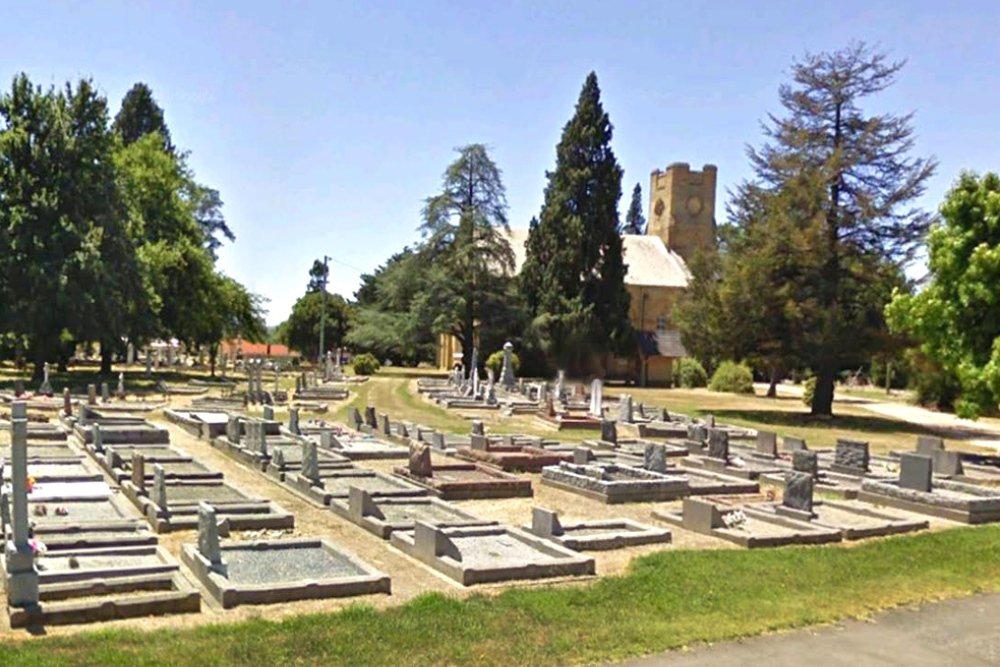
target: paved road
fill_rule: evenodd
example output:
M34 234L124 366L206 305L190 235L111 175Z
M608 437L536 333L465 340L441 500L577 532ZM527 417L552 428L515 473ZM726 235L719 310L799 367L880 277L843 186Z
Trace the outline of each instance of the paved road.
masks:
M935 604L918 609L891 612L877 617L872 621L852 621L816 629L771 635L738 642L729 642L685 652L676 652L619 663L616 667L732 667L742 665L765 665L769 667L994 667L1000 664L1000 632L997 628L997 619L1000 615L1000 593Z

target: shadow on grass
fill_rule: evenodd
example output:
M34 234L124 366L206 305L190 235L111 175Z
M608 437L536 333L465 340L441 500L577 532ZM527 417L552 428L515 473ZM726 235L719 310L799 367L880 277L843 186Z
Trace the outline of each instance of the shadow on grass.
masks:
M109 374L101 374L98 368L89 368L85 367L78 370L71 370L67 372L50 372L50 382L56 395L61 394L63 388L68 386L73 394L86 394L88 384L99 385L106 381L113 392L117 386L119 372L123 372L126 389L131 393L155 392L157 383L162 381L168 384L187 384L190 379L208 379L208 374L203 372L180 370L162 370L154 372L152 377L146 377L145 368L135 368L123 371L117 370ZM21 373L11 368L0 370L0 391L13 392L15 380L20 379L24 381L26 392L36 392L42 382L31 379L30 370Z
M730 409L718 409L708 411L721 421L732 420L739 420L777 427L797 428L810 428L830 430L857 431L884 434L937 435L947 428L920 425L875 415L836 415L832 417L816 417L809 414L774 410ZM974 433L970 432L963 435L951 436L957 439L971 439L978 436Z

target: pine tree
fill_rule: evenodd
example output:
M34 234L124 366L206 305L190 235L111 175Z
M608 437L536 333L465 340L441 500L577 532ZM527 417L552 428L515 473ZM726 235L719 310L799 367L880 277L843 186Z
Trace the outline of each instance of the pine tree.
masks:
M646 226L646 220L643 214L641 185L637 182L632 191L632 196L629 208L626 214L625 221L623 228L623 233L628 234L640 235L645 234Z
M551 358L572 371L582 371L593 355L625 348L629 335L629 296L624 283L626 270L619 227L618 202L621 196L622 171L610 146L613 128L601 102L597 76L592 72L587 78L579 97L573 118L566 124L557 147L556 168L548 173L543 205L538 219L531 222L526 261L521 273L521 289L534 320L534 325Z
M126 145L133 143L147 134L157 132L161 135L163 142L163 148L169 152L173 152L170 132L165 122L163 109L157 104L148 85L140 82L133 85L123 98L121 108L114 121L113 128L115 132L119 134Z

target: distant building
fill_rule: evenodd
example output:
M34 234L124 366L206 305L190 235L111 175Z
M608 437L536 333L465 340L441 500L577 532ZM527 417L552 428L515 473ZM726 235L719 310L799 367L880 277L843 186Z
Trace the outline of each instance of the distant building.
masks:
M716 243L715 204L717 169L714 165L705 165L701 171L692 171L687 163L675 163L662 170L652 171L648 190L649 210L647 229L645 235L623 235L624 260L628 267L625 282L631 297L630 320L636 333L637 356L630 358L608 357L594 361L606 378L634 380L643 386L665 384L672 379L674 360L687 355L678 333L671 321L671 310L679 295L687 288L690 278L687 263L700 251L714 248ZM440 335L438 343L437 363L440 369L450 369L461 360L461 345L454 336ZM515 273L519 273L526 259L527 229L512 229L509 238L515 257Z
M230 362L240 359L250 359L261 358L273 360L289 360L300 358L301 354L290 349L285 345L273 343L255 343L239 340L229 340L220 344L219 354L225 354Z

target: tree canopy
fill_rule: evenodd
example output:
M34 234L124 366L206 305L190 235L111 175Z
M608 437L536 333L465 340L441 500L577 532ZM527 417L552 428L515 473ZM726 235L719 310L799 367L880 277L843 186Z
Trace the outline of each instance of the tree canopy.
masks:
M647 223L643 211L641 184L636 183L632 192L630 204L626 214L622 232L628 234L640 235L645 234Z

